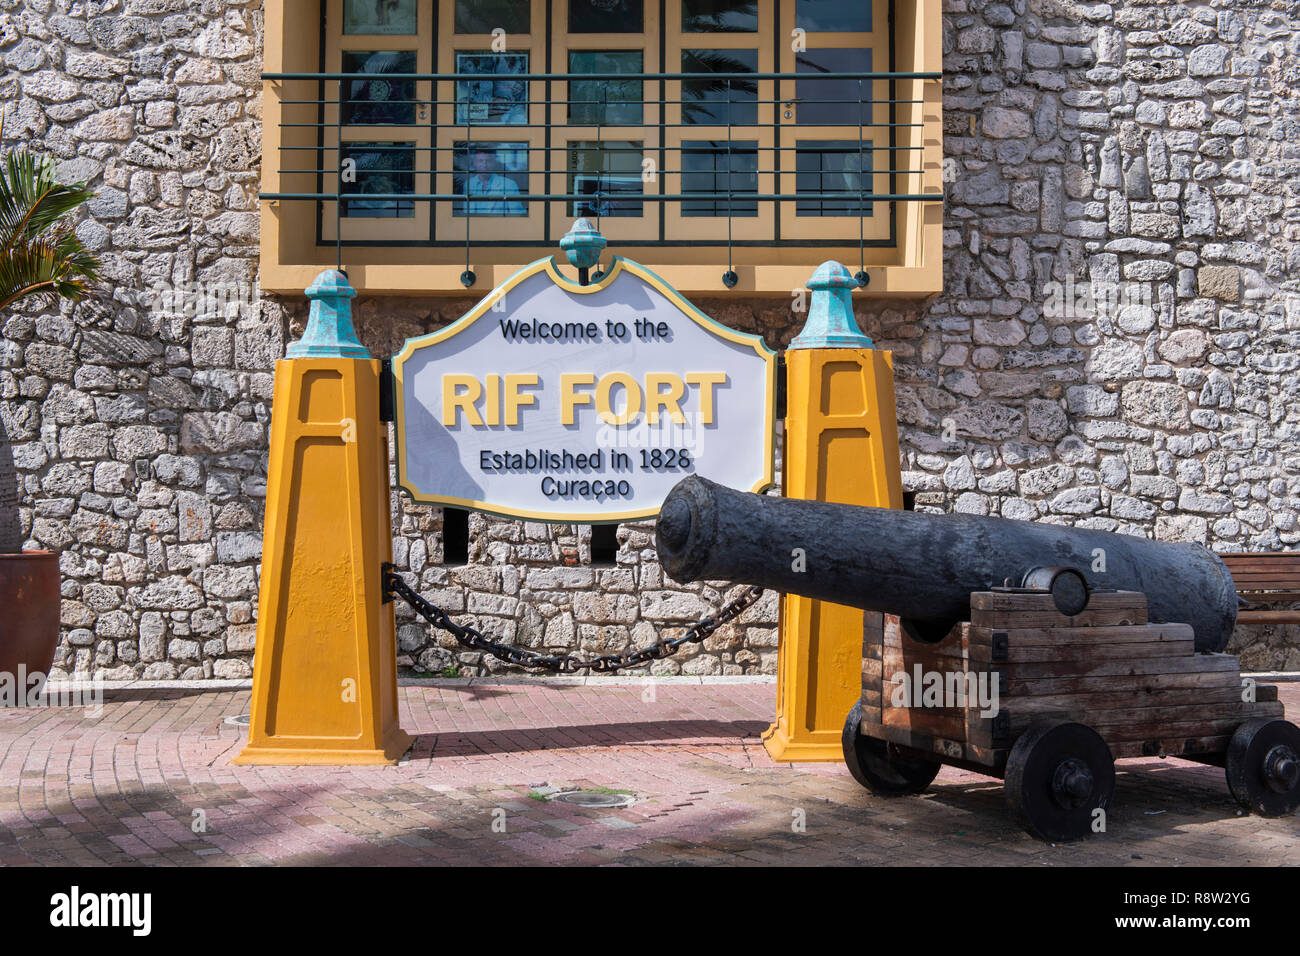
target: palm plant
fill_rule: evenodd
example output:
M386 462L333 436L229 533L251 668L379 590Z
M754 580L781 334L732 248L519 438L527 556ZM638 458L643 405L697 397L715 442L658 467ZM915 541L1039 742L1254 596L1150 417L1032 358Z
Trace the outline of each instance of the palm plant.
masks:
M51 306L61 299L78 300L87 295L98 276L99 263L74 234L67 215L94 196L84 184L64 184L57 181L53 159L19 150L8 154L0 171L0 312L28 298ZM3 420L0 415L0 554L16 553L22 545L18 513L18 491L15 468Z

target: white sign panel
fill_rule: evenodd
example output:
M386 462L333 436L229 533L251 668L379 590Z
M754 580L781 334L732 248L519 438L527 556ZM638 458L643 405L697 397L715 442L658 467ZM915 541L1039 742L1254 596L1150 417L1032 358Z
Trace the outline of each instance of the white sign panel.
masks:
M736 332L711 320L645 267L616 257L606 277L584 287L561 276L548 258L519 271L452 326L408 341L393 362L396 390L398 481L418 500L537 520L564 522L620 521L654 516L670 489L685 475L698 474L733 488L761 491L773 483L775 355L758 336Z

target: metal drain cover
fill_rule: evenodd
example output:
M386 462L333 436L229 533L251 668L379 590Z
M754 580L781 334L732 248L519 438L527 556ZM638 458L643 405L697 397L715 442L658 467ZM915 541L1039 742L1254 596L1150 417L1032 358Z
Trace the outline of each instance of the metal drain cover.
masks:
M224 723L228 725L247 727L251 724L251 714L232 716L225 718Z
M562 792L555 795L550 799L585 807L606 809L630 806L636 799L632 794L612 793L579 790Z

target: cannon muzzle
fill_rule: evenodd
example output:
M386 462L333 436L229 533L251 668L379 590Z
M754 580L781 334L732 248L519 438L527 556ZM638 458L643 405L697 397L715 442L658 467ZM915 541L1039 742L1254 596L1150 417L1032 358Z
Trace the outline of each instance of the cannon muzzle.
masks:
M1134 590L1145 593L1151 622L1191 624L1197 651L1222 651L1229 639L1236 621L1237 599L1231 575L1219 557L1200 545L1159 542L1122 534L970 514L939 515L764 496L732 490L694 475L675 486L662 506L656 528L656 547L665 571L677 581L724 580L763 586L845 605L898 615L910 633L922 640L938 640L956 623L970 618L970 594L1009 583L1017 586L1035 569L1075 569L1092 589Z

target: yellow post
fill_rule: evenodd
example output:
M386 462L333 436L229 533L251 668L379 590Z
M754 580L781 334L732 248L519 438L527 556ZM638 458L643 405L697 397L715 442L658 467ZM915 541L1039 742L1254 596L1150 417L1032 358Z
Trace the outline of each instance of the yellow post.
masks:
M392 560L387 437L379 412L379 364L355 341L347 299L354 293L342 272L324 272L307 292L314 299L307 333L276 366L249 742L234 764L332 765L396 763L412 742L398 724L394 609L383 601L382 565ZM332 320L334 333L322 327Z
M871 340L860 332L853 317L850 292L858 283L841 264L830 262L821 265L808 284L812 292L808 323L786 353L787 408L783 462L783 493L788 497L901 509L902 495L891 353L871 348ZM780 639L776 720L763 735L764 746L774 761L842 761L841 734L846 715L860 696L863 610L792 595L782 595L779 616Z

